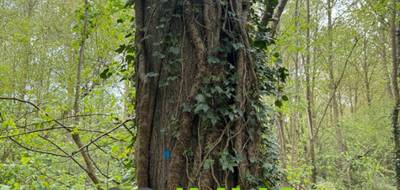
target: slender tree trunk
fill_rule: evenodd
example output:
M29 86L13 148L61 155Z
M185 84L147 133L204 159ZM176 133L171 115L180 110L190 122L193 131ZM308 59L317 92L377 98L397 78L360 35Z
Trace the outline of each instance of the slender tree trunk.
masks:
M332 100L331 106L332 110L332 125L334 126L336 133L336 138L338 145L339 153L342 154L345 152L345 145L343 141L343 137L341 129L339 125L339 113L337 96L337 92L335 81L334 67L333 52L333 33L332 12L332 0L327 0L328 8L327 13L328 11L328 33L329 41L328 50L329 48L328 63L329 74L330 84L330 88Z
M393 109L392 116L392 121L393 135L395 146L395 158L394 162L395 166L396 178L397 189L400 190L400 133L399 120L400 100L398 80L399 61L399 57L400 33L399 34L400 28L400 24L397 22L398 16L397 6L399 2L398 0L393 0L393 14L391 31L392 37L392 60L393 58L392 65L392 86L395 104Z
M290 136L291 142L291 158L292 164L294 167L296 163L297 165L298 151L298 140L300 136L299 134L300 120L300 112L301 111L297 110L292 114L291 127L291 138ZM298 49L300 48L300 43L298 39L296 42L296 52L294 60L295 74L295 88L296 92L294 98L294 102L296 103L300 102L301 87L300 66L300 54ZM296 35L300 37L300 21L299 0L296 0L295 5L295 19Z
M329 40L328 49L329 54L328 55L328 65L330 85L331 99L332 97L331 108L332 114L331 116L332 120L332 124L335 130L339 156L337 163L339 168L342 172L346 172L346 176L350 176L349 170L345 170L344 161L343 157L346 150L346 148L341 128L339 124L339 112L337 92L339 90L336 85L334 68L333 51L333 18L332 20L333 0L327 0L327 4L328 26L328 36ZM351 181L347 180L349 179L348 177L345 181L348 189L351 185Z
M363 67L363 75L365 90L367 101L369 106L370 105L371 105L372 98L371 95L370 85L369 74L369 66L368 62L367 47L368 49L367 45L368 45L367 37L365 34L364 39L363 56L362 69Z
M262 154L261 141L262 125L254 110L253 104L260 101L254 90L258 88L256 82L257 77L253 58L249 52L250 44L246 26L251 3L247 0L219 1L208 0L198 1L188 1L174 0L166 2L155 0L135 0L135 6L137 62L136 67L136 111L138 127L136 145L137 184L140 189L146 187L158 190L174 190L178 187L196 186L200 189L209 190L218 187L231 188L239 184L243 190L261 185L265 181L258 178L264 176L261 158L269 152ZM276 185L274 179L268 177L271 188ZM232 48L232 42L241 46ZM238 76L233 81L231 76ZM221 108L228 109L221 113ZM232 113L231 117L223 114ZM227 97L223 92L229 93ZM277 163L271 163L273 167Z
M307 110L307 114L308 122L310 133L309 138L310 150L310 154L312 169L311 180L313 184L317 184L317 169L316 162L315 143L315 139L316 139L314 126L313 109L313 100L311 79L310 75L311 65L311 33L310 31L311 19L310 0L306 0L307 16L307 20L306 43L306 60L304 65L305 69L306 85L306 90Z
M280 153L280 157L283 169L284 168L286 168L287 160L286 161L287 153L287 148L286 144L287 144L285 129L285 125L284 116L282 112L278 111L276 118L276 122L279 130L278 131L278 135L280 147L281 148Z
M85 5L84 20L80 46L79 53L79 58L77 67L76 78L75 93L73 110L75 115L74 119L75 125L79 125L80 119L78 115L80 111L80 99L81 79L81 75L82 69L84 62L84 58L85 44L88 28L88 11L89 5L88 0L85 0ZM89 153L88 149L81 149L80 153L85 163L86 167L86 172L88 176L91 180L96 186L97 189L102 189L98 186L100 182L95 173L95 168L91 159ZM72 131L69 131L76 146L80 149L84 146L79 134Z
M386 81L386 85L385 90L390 97L393 98L394 98L393 90L392 87L393 87L391 77L390 69L388 59L387 50L388 52L387 44L389 44L387 37L387 35L388 31L390 35L391 32L389 30L391 30L389 26L389 29L384 25L382 24L383 26L380 33L381 45L381 50L380 52L383 62L384 77Z

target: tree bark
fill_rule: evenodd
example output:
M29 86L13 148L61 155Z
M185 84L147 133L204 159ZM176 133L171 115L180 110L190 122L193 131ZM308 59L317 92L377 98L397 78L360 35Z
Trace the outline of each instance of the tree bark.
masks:
M256 179L264 174L261 159L261 140L262 123L255 114L253 103L261 101L254 91L257 87L257 74L252 54L247 50L251 47L247 29L249 11L251 3L247 0L222 1L225 3L209 0L193 0L189 1L173 0L167 3L156 0L135 0L136 38L136 111L138 128L135 154L137 173L137 184L139 188L150 188L158 190L174 190L178 187L195 187L206 190L222 187L230 188L240 185L244 190L252 187L265 186L262 181ZM223 114L221 108L228 109L231 116ZM272 179L266 186L274 187L276 182ZM234 163L227 167L224 159Z
M290 135L291 147L291 163L294 167L296 163L297 165L298 151L298 140L300 136L300 132L299 132L301 113L300 111L296 110L297 111L293 113L291 117ZM298 103L299 101L300 103L301 86L300 65L300 52L299 54L300 43L298 39L296 42L296 52L294 60L295 80L295 91L294 102ZM296 34L297 36L301 35L300 32L300 23L299 0L296 0L295 3L295 14L294 12L295 20Z
M399 34L400 29L400 25L397 21L398 15L397 6L399 2L398 0L393 0L393 5L392 24L391 28L392 44L392 85L394 101L395 104L393 109L392 116L392 125L393 135L395 146L395 158L394 162L396 175L396 179L397 189L400 190L400 133L399 120L400 100L398 80L399 58L400 32Z
M369 106L370 104L371 106L372 99L371 94L370 83L368 58L367 51L368 46L367 35L365 35L364 38L363 56L363 61L362 65L363 71L363 75L365 90L367 101Z
M311 161L312 171L311 178L311 182L316 185L317 179L317 168L316 163L315 142L316 138L314 126L313 109L313 102L312 87L310 74L311 68L311 33L310 31L311 19L310 0L306 0L307 17L307 21L306 42L306 61L304 66L305 68L306 91L307 111L307 116L310 133L309 135L310 153L309 151Z
M80 119L78 115L80 111L80 99L81 79L81 75L82 69L84 62L84 56L85 44L88 28L88 11L89 5L88 0L85 0L85 4L84 21L83 26L79 52L79 58L77 66L76 78L75 93L73 109L73 114L75 115L74 120L75 125L79 125ZM85 171L90 179L96 186L97 189L101 189L99 185L100 182L96 175L96 171L87 149L81 149L84 145L81 139L79 134L69 130L73 140L77 147L81 151L79 151L85 163L86 169Z
M332 11L333 7L332 2L332 0L327 0L328 8L327 7L328 19L328 33L329 43L328 47L329 51L328 60L329 78L330 82L330 88L332 100L331 106L332 112L332 124L335 129L336 133L336 138L338 145L339 153L342 154L345 152L345 145L343 141L343 135L341 129L339 125L339 113L337 95L337 90L338 90L336 86L334 69L333 50L333 32Z

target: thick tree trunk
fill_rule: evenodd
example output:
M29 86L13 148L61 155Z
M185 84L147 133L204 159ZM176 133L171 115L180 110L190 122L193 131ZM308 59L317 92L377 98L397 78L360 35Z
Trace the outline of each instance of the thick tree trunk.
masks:
M135 0L137 60L136 62L137 80L136 110L138 127L136 144L137 184L140 189L146 187L158 190L173 190L177 187L197 187L203 190L214 189L219 186L229 188L239 185L244 189L250 189L249 187L263 186L262 181L257 179L263 175L261 148L261 135L262 125L252 104L260 101L256 93L256 73L253 58L248 50L250 45L246 27L250 1L244 0L225 1L201 0L183 1ZM268 186L274 186L274 180L270 178L271 182Z

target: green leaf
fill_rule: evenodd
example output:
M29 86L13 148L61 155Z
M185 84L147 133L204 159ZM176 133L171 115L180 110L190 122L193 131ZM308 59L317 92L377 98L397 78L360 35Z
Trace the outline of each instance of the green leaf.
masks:
M203 94L198 94L198 96L197 94L195 98L197 102L205 102L205 98Z
M254 46L259 48L262 49L266 49L267 47L267 41L265 40L255 40L253 43Z
M157 77L159 74L155 72L150 72L146 74L146 77L150 77L149 78L153 77Z
M126 8L131 6L135 4L133 3L136 1L132 0L127 0L125 4L125 6Z
M205 113L209 110L209 106L206 104L200 104L196 105L194 112L196 114L201 113L201 112Z
M289 99L287 95L283 95L282 98L282 100L286 101L290 100Z
M124 45L120 45L118 49L114 50L118 53L122 53L126 48L126 45L122 44Z
M233 43L232 45L235 50L237 50L244 47L245 46L241 43Z
M11 188L11 186L0 184L0 190L10 190Z
M280 109L283 105L282 101L278 100L275 101L275 106L279 107Z
M20 160L21 164L23 165L27 165L29 163L31 159L28 157L22 156Z
M220 63L220 61L217 57L213 56L208 56L208 60L207 58L208 63L213 64Z
M180 49L177 47L170 47L168 50L169 52L175 55L178 55L180 53Z
M108 68L106 68L101 74L100 72L100 77L103 79L107 79L112 76L113 73L109 71L111 70Z
M125 21L121 18L119 18L118 20L117 18L117 23L123 23Z
M207 159L205 160L203 165L204 169L210 169L214 164L214 160L210 159Z

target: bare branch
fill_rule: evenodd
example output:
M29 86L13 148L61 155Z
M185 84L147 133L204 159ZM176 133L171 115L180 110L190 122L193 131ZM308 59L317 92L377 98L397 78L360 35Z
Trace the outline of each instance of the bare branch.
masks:
M87 144L81 147L77 150L73 152L72 151L72 156L78 153L89 146L95 142L96 142L102 138L113 132L126 124L126 123L131 121L135 119L134 118L130 118L126 120L120 124L106 132L100 135L99 136L92 140Z
M8 138L20 147L24 149L32 152L36 152L37 153L50 155L60 157L69 158L69 156L67 155L63 155L54 153L41 150L34 149L26 146L16 140L11 137Z
M341 73L340 77L336 82L334 86L335 87L334 90L333 94L336 93L337 90L339 86L340 85L345 73L347 70L347 66L354 51L357 46L359 39L357 38L351 50L346 59L344 67ZM314 138L317 136L322 123L325 117L329 107L333 99L333 96L331 96L326 106L325 107L323 114L316 128L316 132L313 137Z

